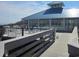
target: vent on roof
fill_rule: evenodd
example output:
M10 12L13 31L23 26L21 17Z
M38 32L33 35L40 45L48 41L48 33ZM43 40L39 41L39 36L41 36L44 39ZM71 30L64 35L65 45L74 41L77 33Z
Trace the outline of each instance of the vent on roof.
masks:
M64 4L64 3L59 1L55 1L50 3L47 5L53 8L63 8Z

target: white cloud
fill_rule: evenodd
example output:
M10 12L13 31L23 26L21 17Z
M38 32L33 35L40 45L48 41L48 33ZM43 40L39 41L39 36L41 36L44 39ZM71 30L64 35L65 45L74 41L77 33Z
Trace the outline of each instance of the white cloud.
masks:
M21 20L21 18L25 17L25 16L28 16L32 14L36 13L43 10L46 9L49 7L45 6L45 4L43 4L44 2L40 3L40 2L23 2L23 3L16 4L11 2L0 2L0 15L1 15L0 17L0 19L2 19L2 20L0 20L0 23L4 22L4 23L11 23L11 22L15 22ZM6 19L6 22L5 22ZM18 3L18 2L17 3ZM42 5L41 4L42 4ZM2 15L1 14L2 14Z

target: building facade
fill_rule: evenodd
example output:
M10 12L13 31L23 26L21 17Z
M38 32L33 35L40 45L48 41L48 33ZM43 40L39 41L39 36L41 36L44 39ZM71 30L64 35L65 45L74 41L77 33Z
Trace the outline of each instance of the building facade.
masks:
M27 17L25 17L24 16L23 21L27 21L25 22L28 23L28 27L31 29L37 28L40 29L54 28L52 27L56 28L57 31L69 32L73 32L72 31L74 27L75 26L79 27L79 9L70 8L68 9L62 7L64 7L64 3L62 2L52 2L48 4L50 7L49 9L45 10L35 14L31 15Z

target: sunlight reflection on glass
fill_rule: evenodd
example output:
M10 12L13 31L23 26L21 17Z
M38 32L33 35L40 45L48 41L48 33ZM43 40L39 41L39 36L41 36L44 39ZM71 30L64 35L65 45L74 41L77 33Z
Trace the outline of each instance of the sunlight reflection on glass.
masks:
M78 15L78 9L73 8L68 10L68 15L73 16L73 17Z

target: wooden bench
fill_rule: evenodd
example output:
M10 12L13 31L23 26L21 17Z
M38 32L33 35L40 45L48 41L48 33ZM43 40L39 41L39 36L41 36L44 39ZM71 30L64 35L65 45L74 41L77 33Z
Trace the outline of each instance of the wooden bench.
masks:
M40 32L29 35L16 38L8 40L2 41L4 45L4 55L2 56L7 57L34 57L39 56L50 46L55 42L55 30L53 29L49 29L51 30L40 31ZM1 52L0 51L0 53L1 53Z

